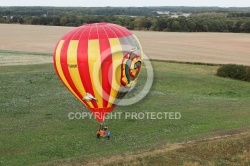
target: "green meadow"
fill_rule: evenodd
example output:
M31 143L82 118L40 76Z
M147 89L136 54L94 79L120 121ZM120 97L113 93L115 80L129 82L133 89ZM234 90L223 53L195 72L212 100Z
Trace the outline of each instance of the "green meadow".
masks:
M64 164L68 165L80 163L84 165L100 159L118 155L137 154L152 150L159 149L167 145L195 140L202 140L210 137L249 131L250 127L250 83L226 78L222 78L215 76L218 66L213 66L198 64L185 64L153 61L154 77L153 85L147 96L138 103L128 106L118 106L115 111L121 112L121 119L107 119L106 121L112 134L110 140L105 138L97 139L95 134L100 124L94 119L87 118L81 119L69 119L69 112L88 112L86 108L65 88L55 74L53 64L20 65L12 66L0 66L0 165L51 165ZM145 119L125 118L126 112L177 112L181 114L181 119ZM146 72L145 67L138 79L137 87L130 92L127 97L137 94L142 88L146 80ZM167 158L160 155L155 158L151 156L146 159L147 163L159 161L162 165ZM196 149L205 154L207 149L197 145ZM178 153L175 157L181 160L186 157ZM244 149L243 144L239 151Z

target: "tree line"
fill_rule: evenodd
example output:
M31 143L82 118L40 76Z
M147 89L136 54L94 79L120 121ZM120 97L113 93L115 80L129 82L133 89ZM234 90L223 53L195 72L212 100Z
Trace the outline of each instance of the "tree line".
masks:
M216 7L188 7L180 6L182 7L167 6L164 6L160 7L0 7L0 16L9 16L14 15L19 16L17 15L26 16L40 16L44 14L61 16L62 15L66 14L89 15L119 15L140 16L157 15L156 11L182 12L189 13L193 13L212 12L210 11L217 12L223 12L228 13L239 14L250 13L250 7L244 7L239 8L235 7L228 8Z
M99 22L108 22L118 24L126 27L131 30L144 30L157 31L180 32L233 32L237 33L241 32L250 33L250 17L248 16L248 12L236 11L224 12L226 11L220 12L216 11L210 12L194 12L188 17L181 16L182 11L179 11L180 14L178 18L175 18L170 15L160 15L151 11L149 13L147 8L141 8L141 11L136 11L141 13L136 16L124 15L116 15L106 14L94 15L84 14L80 12L81 10L77 8L80 11L69 12L72 10L68 10L68 12L57 13L55 9L53 14L46 12L46 8L42 8L34 13L29 13L29 10L23 11L23 8L16 11L17 15L7 14L6 8L5 10L1 10L0 7L0 13L2 11L2 15L0 15L0 23L13 23L24 24L41 25L64 26L79 26L85 24ZM131 13L135 9L131 8L131 9L124 8L123 12L127 14L126 12ZM89 11L93 12L99 8L94 8ZM21 15L21 12L26 12L25 15ZM108 12L110 8L105 8L104 11L107 10ZM63 9L67 11L66 8L61 8ZM142 16L141 14L146 14ZM128 12L129 9L131 12Z

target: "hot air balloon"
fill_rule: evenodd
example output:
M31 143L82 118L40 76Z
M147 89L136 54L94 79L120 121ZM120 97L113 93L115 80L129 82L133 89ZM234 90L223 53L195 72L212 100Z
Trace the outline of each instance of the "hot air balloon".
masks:
M106 114L112 111L120 100L122 99L135 83L140 72L142 64L142 49L137 37L124 27L115 24L107 23L94 23L92 24L87 24L75 28L61 37L55 48L53 57L55 70L58 76L62 82L75 97L94 114L99 123L103 122Z

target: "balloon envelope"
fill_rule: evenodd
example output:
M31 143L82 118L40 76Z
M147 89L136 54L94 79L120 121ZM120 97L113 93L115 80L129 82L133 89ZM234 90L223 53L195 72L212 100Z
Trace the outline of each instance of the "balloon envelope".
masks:
M57 74L63 83L73 95L93 113L98 121L101 122L104 120L106 113L111 112L122 97L124 97L136 80L140 71L142 63L142 53L141 46L135 35L125 28L116 24L104 23L96 23L92 24L88 24L78 27L67 33L59 40L55 48L54 55L54 66Z

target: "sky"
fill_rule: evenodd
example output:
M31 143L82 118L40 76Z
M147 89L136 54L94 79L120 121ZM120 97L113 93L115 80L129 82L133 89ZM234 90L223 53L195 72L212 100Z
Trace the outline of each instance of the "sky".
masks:
M250 7L250 0L196 0L119 0L67 0L0 0L0 6L58 6L91 7L103 7L107 6L124 7L133 6L131 7L137 6L135 7L148 6L209 6L230 7Z

